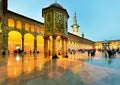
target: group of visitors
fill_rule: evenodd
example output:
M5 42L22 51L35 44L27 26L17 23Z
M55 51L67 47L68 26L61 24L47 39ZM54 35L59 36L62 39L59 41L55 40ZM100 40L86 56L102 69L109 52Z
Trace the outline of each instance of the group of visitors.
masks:
M108 56L110 59L112 56L116 56L116 53L118 53L119 49L106 49L102 50L102 52L106 58Z
M95 51L95 49L91 49L89 50L88 51L88 56L95 56L96 49Z

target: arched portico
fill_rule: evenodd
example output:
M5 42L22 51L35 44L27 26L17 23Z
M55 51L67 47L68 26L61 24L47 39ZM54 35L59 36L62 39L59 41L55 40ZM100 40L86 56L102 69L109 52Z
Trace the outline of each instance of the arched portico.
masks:
M34 51L34 36L32 34L28 33L27 32L24 36L24 52L29 53L30 53Z
M22 37L21 33L20 33L17 31L10 31L8 34L8 49L10 54L13 54L15 50L22 49Z
M44 52L44 40L43 36L37 36L37 51L42 52Z
M59 36L56 35L52 35L54 36L48 36L46 37L45 35L44 40L44 49L45 57L57 55L62 55L64 57L67 51L67 39L64 37L57 35Z

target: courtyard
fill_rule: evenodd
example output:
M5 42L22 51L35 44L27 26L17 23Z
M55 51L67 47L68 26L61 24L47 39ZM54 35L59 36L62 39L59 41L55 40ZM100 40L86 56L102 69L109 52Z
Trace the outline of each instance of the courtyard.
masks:
M44 54L42 53L36 55L30 54L24 54L18 55L20 54L10 55L0 56L0 85L119 85L120 83L119 78L120 80L120 56L118 53L117 55L112 57L112 58L103 57L101 52L96 52L96 55L93 57L87 55L87 53L81 53L77 52L76 54L68 54L68 58L62 58L61 56L57 56L60 58L56 59L52 59L51 57L47 58L44 58Z

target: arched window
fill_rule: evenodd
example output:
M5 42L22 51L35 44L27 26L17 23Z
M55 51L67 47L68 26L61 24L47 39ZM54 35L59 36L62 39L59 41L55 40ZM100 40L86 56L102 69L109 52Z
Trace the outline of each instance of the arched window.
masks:
M44 30L43 26L40 30L42 31L43 34L44 32Z
M41 32L40 31L40 26L38 26L37 29L37 33Z
M8 18L8 26L10 27L14 27L14 21L11 17L9 20Z
M22 28L22 24L21 21L17 21L17 23L16 27L20 29Z
M75 31L78 32L78 29Z
M31 31L34 32L34 25L31 25Z
M25 23L25 30L29 31L29 24L27 23Z

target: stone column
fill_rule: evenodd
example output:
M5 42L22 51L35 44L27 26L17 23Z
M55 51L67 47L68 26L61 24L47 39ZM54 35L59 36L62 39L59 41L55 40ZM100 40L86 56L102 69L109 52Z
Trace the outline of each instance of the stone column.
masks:
M54 35L55 36L51 36L53 37L53 41L52 50L52 55L55 56L56 52L56 36Z
M22 50L24 53L24 36L22 36Z
M3 45L3 52L6 54L8 54L8 34L9 33L3 35L3 42L4 40Z
M49 37L48 36L44 36L44 57L48 57L49 56L48 53L49 52L48 47L48 41Z
M14 28L17 29L17 20L15 18L14 23Z
M65 55L64 52L64 38L62 36L62 50L61 48L62 52L62 57L66 56Z
M34 53L37 54L37 40L35 35L34 42Z
M22 30L21 28L22 32L21 30L22 34L22 53L24 53L24 35L25 25L23 21L22 24Z
M62 50L61 48L62 52L62 57L65 57L67 53L67 45L68 39L66 37L62 37Z
M1 32L0 34L0 54L2 54L2 47L3 37L2 39L3 34Z
M51 45L52 41L50 38L48 41L49 42L48 47L49 54L48 52L49 56L51 56L52 52L51 46L53 45Z
M67 38L64 38L64 56L66 56L67 52Z
M57 43L58 43L58 49L57 54L60 54L60 46L61 48L60 43L60 38Z

